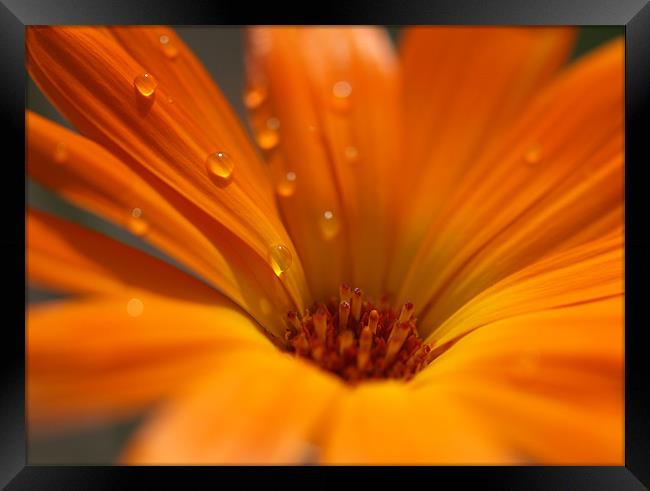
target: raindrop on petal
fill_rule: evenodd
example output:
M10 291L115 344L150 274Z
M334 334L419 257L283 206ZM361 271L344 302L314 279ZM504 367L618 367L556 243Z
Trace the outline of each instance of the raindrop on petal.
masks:
M178 55L178 50L167 35L161 35L159 39L162 46L163 52L168 58L173 59Z
M349 98L352 92L352 88L349 82L345 81L338 81L333 85L332 90L332 104L335 109L340 111L344 111L348 109L350 103Z
M270 262L273 270L275 274L279 277L283 273L288 270L292 263L292 256L290 250L285 245L281 244L276 244L270 248Z
M60 142L55 146L54 153L54 162L61 164L67 161L68 157L68 149L66 143Z
M524 155L524 160L526 164L530 165L534 165L540 162L541 156L541 149L539 145L535 145L528 150Z
M352 146L347 146L344 151L346 159L350 162L353 162L357 160L358 156L358 151L356 147Z
M138 317L143 313L144 307L142 300L136 298L132 298L127 302L126 309L128 314L133 317Z
M320 221L320 227L322 235L324 239L329 240L335 237L338 233L340 228L340 224L337 216L330 210L326 210L322 215Z
M279 134L277 130L268 128L262 128L258 134L257 132L256 140L260 148L264 150L269 150L273 148L278 144L279 140Z
M224 152L216 152L209 155L206 160L206 167L210 176L216 180L219 185L225 185L229 183L232 177L234 166L234 162L230 156Z
M135 77L134 81L134 85L140 94L145 97L148 98L153 96L157 87L157 83L153 76L148 73L144 73Z
M256 109L261 106L266 99L267 94L266 90L262 87L251 87L245 91L244 96L244 102L245 106L249 109Z
M277 184L276 189L278 194L283 197L288 197L294 194L295 190L296 182L296 175L294 171L289 171L283 176Z
M137 236L143 236L148 230L149 226L146 220L144 219L142 211L140 208L133 208L128 218L127 223L127 227L129 231L133 234Z

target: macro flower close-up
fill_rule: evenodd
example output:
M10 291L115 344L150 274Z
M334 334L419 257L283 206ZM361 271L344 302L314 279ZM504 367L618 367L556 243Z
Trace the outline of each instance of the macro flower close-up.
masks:
M240 119L203 64L173 28L162 26L60 26L26 28L27 73L70 126L59 124L28 108L26 115L26 176L73 207L125 232L130 242L67 216L29 204L26 213L26 272L28 284L59 295L52 301L28 303L26 314L27 421L31 438L138 418L116 461L123 464L533 464L622 465L624 458L623 180L624 168L624 39L617 36L574 60L577 27L411 27L402 29L398 44L380 27L250 27L245 29L245 82L241 89L248 120Z

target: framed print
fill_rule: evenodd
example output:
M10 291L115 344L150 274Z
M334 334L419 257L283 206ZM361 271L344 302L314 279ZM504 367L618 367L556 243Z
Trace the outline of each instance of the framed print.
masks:
M650 64L650 8L644 0L559 2L412 2L400 7L387 2L362 2L324 10L320 19L294 10L254 9L230 3L185 5L177 2L107 4L61 0L53 2L3 2L3 116L7 146L15 151L6 164L5 311L17 314L6 322L3 396L2 483L10 489L107 488L149 484L159 475L165 485L199 485L196 479L286 476L309 484L318 476L377 478L399 484L406 476L508 489L643 489L650 483L646 340L643 326L649 239L644 211ZM19 277L24 280L24 311L13 297Z

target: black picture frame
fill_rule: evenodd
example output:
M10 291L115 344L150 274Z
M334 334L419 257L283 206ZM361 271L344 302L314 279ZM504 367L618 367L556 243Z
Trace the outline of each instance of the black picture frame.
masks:
M10 489L115 489L132 485L193 488L205 477L224 484L223 478L291 476L291 482L310 486L316 477L323 479L338 476L361 484L373 476L388 485L403 485L421 477L434 486L458 483L498 489L590 489L629 490L650 488L650 385L648 381L650 344L644 334L648 327L646 278L650 272L650 232L644 210L649 192L644 170L650 159L650 146L645 131L650 124L650 0L423 0L403 2L384 0L326 3L319 6L288 4L283 8L276 2L247 4L231 1L127 0L0 0L0 47L2 51L1 114L5 146L1 196L3 232L0 236L0 254L5 285L3 298L2 387L0 403L0 484ZM23 295L15 286L25 282L25 189L18 184L26 181L24 171L24 123L26 71L24 61L25 26L39 24L280 24L339 24L596 25L625 26L625 315L625 465L620 467L546 466L497 467L330 468L308 467L293 468L169 467L80 467L34 466L27 464L25 408L25 349Z

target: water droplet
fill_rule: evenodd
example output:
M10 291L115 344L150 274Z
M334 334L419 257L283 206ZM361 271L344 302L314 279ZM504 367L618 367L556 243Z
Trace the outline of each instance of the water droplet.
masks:
M345 81L338 81L333 85L332 90L332 103L335 109L342 111L346 111L349 107L349 97L352 91L352 88L349 82Z
M278 244L271 247L270 251L271 261L271 265L275 274L280 277L282 273L289 269L292 263L292 256L290 251L284 244Z
M296 173L292 171L288 171L282 178L278 183L276 187L277 192L280 196L284 197L288 197L294 194L296 182Z
M526 152L524 156L524 161L529 165L534 165L540 162L541 156L541 149L539 145L535 145Z
M272 306L270 302L267 298L263 297L260 300L260 308L262 312L265 316L270 314L272 310Z
M357 160L358 155L358 151L356 147L352 146L347 146L344 151L346 159L350 162L353 162Z
M251 87L245 91L244 96L244 102L245 106L249 109L256 109L261 106L266 99L267 93L266 89L262 87Z
M278 118L276 117L271 117L267 119L266 126L269 129L273 130L277 130L280 126L280 122Z
M149 226L147 222L142 215L142 210L139 208L134 208L131 212L128 218L127 223L127 227L131 233L137 236L143 236L148 230Z
M231 180L234 168L234 162L230 156L224 152L216 152L209 155L206 160L206 166L209 174L217 180L218 184L228 184Z
M161 35L159 39L162 46L163 52L168 58L173 59L178 55L178 50L174 44L167 35Z
M133 317L138 317L143 313L144 307L143 303L140 299L136 298L132 298L127 302L126 309L128 314Z
M257 135L256 139L258 144L261 149L265 150L269 150L273 148L278 144L279 140L279 134L277 130L272 129L268 128L263 128Z
M143 96L148 98L152 96L155 92L157 86L157 82L150 73L145 73L135 77L134 84L139 93Z
M68 149L65 143L61 142L55 146L54 153L54 158L55 162L61 164L67 161L68 157Z
M340 224L338 219L336 215L330 210L326 210L323 214L320 220L320 227L323 237L327 240L334 238L338 233L340 228Z

